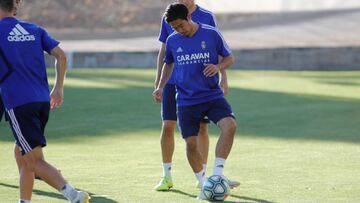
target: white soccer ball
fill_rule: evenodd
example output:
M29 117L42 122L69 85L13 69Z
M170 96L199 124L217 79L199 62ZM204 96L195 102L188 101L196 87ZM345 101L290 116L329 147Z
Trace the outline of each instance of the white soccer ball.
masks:
M230 188L227 179L224 178L224 177L217 175L212 175L214 176L210 176L204 183L203 188L202 187L205 197L210 201L222 201L226 199L230 194Z

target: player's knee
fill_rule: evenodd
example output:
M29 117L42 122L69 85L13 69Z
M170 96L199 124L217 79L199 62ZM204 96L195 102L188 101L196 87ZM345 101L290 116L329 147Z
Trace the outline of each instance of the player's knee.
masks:
M37 166L41 164L44 160L42 156L40 156L36 153L37 151L36 147L35 149L21 157L24 164L24 168L25 166L27 170L34 172L36 167Z
M186 139L186 147L188 151L196 151L197 149L197 141L196 137L197 138L196 136L193 136Z
M227 119L225 124L223 125L223 129L226 133L226 134L230 135L234 135L236 131L237 127L236 121L232 118L228 118L230 119Z
M202 137L204 136L208 136L208 131L207 124L203 123L205 124L201 124L200 126L198 135Z
M175 131L176 126L176 122L174 121L165 121L163 122L162 131L163 131L162 136L173 136Z
M164 120L163 125L162 127L164 132L174 132L176 127L176 121L165 121Z
M22 170L24 169L28 171L34 172L35 171L36 161L34 160L24 160L24 164L25 163L22 167L23 167Z
M14 156L16 160L17 158L17 160L22 158L22 155L19 147L17 146L15 146L14 149Z
M230 134L234 135L236 131L237 127L237 125L234 119L230 119L228 126L228 130Z

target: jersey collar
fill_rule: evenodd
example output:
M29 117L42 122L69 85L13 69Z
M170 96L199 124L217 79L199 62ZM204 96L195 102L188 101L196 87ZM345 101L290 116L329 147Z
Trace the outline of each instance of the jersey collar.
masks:
M0 20L2 22L8 22L19 21L14 17L5 17Z

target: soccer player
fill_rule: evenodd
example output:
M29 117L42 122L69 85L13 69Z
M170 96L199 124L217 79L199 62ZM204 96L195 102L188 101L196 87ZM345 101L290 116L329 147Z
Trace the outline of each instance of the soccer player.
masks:
M66 69L66 57L63 51L59 46L59 42L52 38L45 30L34 24L18 20L13 15L17 7L14 0L0 0L0 89L2 98L17 145L22 153L16 154L16 159L21 161L20 178L20 197L19 202L24 203L29 203L31 199L35 173L41 177L48 184L58 190L72 203L78 203L89 202L90 197L86 192L78 191L66 181L58 171L46 161L43 154L42 147L46 147L46 140L44 136L44 131L48 118L50 109L60 107L63 101L63 85ZM50 94L48 85L44 57L44 50L56 58L56 74L54 86Z
M205 174L197 139L200 127L201 120L206 116L212 121L217 124L221 131L216 147L213 174L223 176L223 171L226 160L231 150L236 129L236 122L230 106L224 97L224 94L219 85L219 72L226 69L234 63L234 58L228 46L217 29L208 25L193 22L186 6L179 3L173 3L168 6L164 15L166 20L176 32L170 35L167 40L166 45L165 63L162 72L158 87L152 94L157 102L161 102L163 97L165 86L174 69L175 82L178 94L176 99L178 107L178 116L181 133L186 143L187 158L201 187L205 179ZM200 200L204 198L202 190L199 196ZM223 57L219 62L219 55Z
M159 183L155 186L155 190L162 191L170 189L173 185L171 174L172 157L174 150L174 130L175 132L177 118L175 94L176 94L174 76L172 76L164 88L164 93L162 103L162 120L163 120L160 139L161 143L162 158L163 164L163 176ZM217 27L216 20L214 16L211 12L206 10L195 4L195 0L178 0L178 2L184 4L188 9L193 21ZM157 87L160 79L164 61L163 61L165 54L166 41L169 35L171 35L174 31L170 24L166 22L163 16L159 39L161 45L158 56L157 67L157 72L155 82L155 90ZM200 127L198 139L200 152L202 156L204 170L206 168L208 156L209 144L208 132L207 127L208 119L203 119L200 125ZM221 70L220 85L226 95L228 91L228 87L226 74L225 70ZM235 181L229 181L231 187L235 187L239 185L239 182Z
M2 119L3 114L5 118L3 119L6 121L8 121L8 117L6 113L5 109L1 96L1 91L0 93L0 121L1 123ZM21 0L15 0L15 6L13 11L13 15L16 16L21 2ZM15 143L14 149L15 157L22 158L19 156L16 155L19 154L20 154L20 150L18 146ZM21 166L21 159L16 159L17 164L20 174ZM41 180L41 178L35 174L35 179Z

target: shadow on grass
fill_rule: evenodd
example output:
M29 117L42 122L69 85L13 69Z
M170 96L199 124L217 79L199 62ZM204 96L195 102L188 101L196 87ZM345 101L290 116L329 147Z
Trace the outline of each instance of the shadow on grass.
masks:
M237 116L238 128L237 134L259 137L268 137L286 139L339 141L343 142L360 143L360 137L356 135L360 128L356 123L360 114L360 100L343 98L283 93L259 91L240 89L233 89L228 99L233 108L233 110Z
M175 193L186 196L193 198L196 198L198 196L194 195L193 195L189 193L187 193L177 189L172 189L167 192L170 192Z
M50 197L50 198L66 200L66 198L62 195L59 193L51 192L47 192L35 189L33 190L33 194L34 194L42 196ZM19 186L15 185L12 185L4 183L0 183L0 186L14 189L19 189Z
M47 192L35 189L33 190L33 194L35 194L40 196L44 196L55 199L67 200L64 196L59 193L51 192ZM91 202L94 203L119 203L116 201L112 200L105 197L100 196L88 191L86 191L91 197ZM19 186L7 184L5 183L0 183L0 186L15 189L19 189ZM80 190L82 189L77 189ZM84 191L86 190L81 190Z
M90 202L93 203L118 203L118 202L103 196L92 193L93 192L86 191L91 197L91 198ZM83 191L85 191L84 189Z
M256 198L247 197L245 196L231 195L231 197L235 198L238 200L234 202L239 202L246 203L244 202L259 203L276 203L274 202L265 200ZM227 202L226 200L225 202Z
M237 117L238 127L237 136L269 137L287 139L319 140L360 143L360 138L358 134L360 127L357 123L360 113L360 100L354 99L346 99L338 97L329 97L251 90L231 87L228 99ZM65 102L62 108L51 113L46 132L46 136L49 142L68 142L74 139L96 139L110 133L120 136L141 131L161 131L160 105L154 103L152 96L153 89L149 87L132 87L116 89L96 88L87 88L67 87L65 94ZM0 141L13 141L8 124L0 123ZM215 128L213 124L210 130L213 135L218 136ZM9 135L3 135L4 130Z
M249 201L253 203L276 203L274 202L273 202L261 199L246 197L244 196L232 195L230 196L237 199L236 201L232 201L226 200L222 202L233 203L238 202L236 203L243 202L249 202ZM173 189L164 192L170 192L182 195L187 196L191 198L197 198L197 196L195 195L190 194L177 189Z

